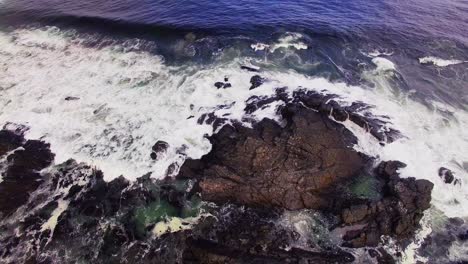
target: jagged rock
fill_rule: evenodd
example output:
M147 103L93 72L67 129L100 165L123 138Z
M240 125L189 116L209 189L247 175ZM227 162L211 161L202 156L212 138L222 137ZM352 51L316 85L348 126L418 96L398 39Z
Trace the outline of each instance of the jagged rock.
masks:
M273 97L266 97L252 96L247 100L247 104L245 108L244 109L245 113L250 114L268 105L273 102L277 101L277 98Z
M8 165L3 175L3 180L0 184L0 213L6 216L14 212L19 207L24 204L28 200L30 193L37 189L41 182L41 176L39 171L47 167L51 164L54 157L49 148L49 144L36 140L31 140L25 141L23 136L7 130L0 130L0 158L5 155L14 150L14 152L9 154L6 158Z
M215 131L220 127L225 124L228 119L226 118L221 118L217 116L213 113L205 113L207 114L202 114L197 121L198 124L208 124L213 126L213 130L215 130Z
M356 113L361 110L368 109L370 106L360 103L353 103L351 106L345 107L340 106L336 101L331 99L337 98L337 95L329 94L321 94L316 92L299 90L299 91L294 92L293 97L296 102L301 102L308 107L314 109L327 115L331 115L335 120L340 121L350 120L367 131L373 136L383 143L391 143L400 137L399 132L391 128L385 126L387 123L377 118L365 116Z
M352 180L362 174L367 162L371 159L349 148L355 140L354 136L340 124L330 121L329 116L333 110L339 108L336 103L323 104L323 98L311 95L309 104L318 106L318 112L303 107L296 104L287 104L280 112L286 124L283 128L271 120L265 119L250 128L245 128L238 124L223 127L219 132L210 138L213 147L211 152L199 160L188 160L181 168L179 178L191 178L199 180L197 187L204 199L221 204L229 202L259 207L278 207L292 210L310 208L340 215L343 226L359 226L344 234L345 246L352 247L377 246L383 234L403 239L411 236L418 227L424 210L429 208L433 184L428 181L411 178L400 179L398 170L406 165L398 161L382 162L375 170L376 187L380 197L376 199L358 197L344 191ZM266 104L271 98L252 97L248 102L246 111L254 111Z
M8 130L0 130L0 157L4 156L5 154L16 149L22 145L24 141L24 138L20 135Z
M77 260L93 263L119 262L123 259L130 262L152 263L348 263L354 260L354 256L335 246L314 246L311 251L294 247L294 241L300 241L302 234L277 224L284 209L313 208L333 219L333 228L345 228L344 245L350 247L376 246L383 234L402 240L413 234L425 209L429 208L432 185L429 181L399 178L398 171L404 164L396 161L382 162L373 173L366 175L371 159L351 148L356 139L347 129L329 118L340 121L353 118L371 131L375 127L380 131L384 124L354 113L351 109L363 107L357 104L342 109L332 95L326 96L311 93L297 94L291 98L281 87L273 97L252 97L247 103L246 111L252 113L279 99L284 104L278 107L284 122L282 126L271 120L266 119L247 128L236 123L222 127L217 134L210 137L213 147L210 153L198 160L187 160L176 179L154 180L148 174L131 183L122 177L106 183L100 171L84 164L71 160L39 175L38 171L51 164L53 157L48 145L40 141L28 141L14 133L0 132L0 155L9 154L5 180L0 185L0 198L5 197L2 188L11 182L17 184L7 188L27 195L34 192L34 199L21 198L11 212L21 206L25 213L24 219L9 219L8 223L0 223L0 260L13 259L19 262L73 262ZM171 231L155 236L156 224L171 220L171 218L200 217L191 230ZM348 190L350 184L358 177L373 177L379 198L360 197ZM201 116L198 123L212 124L215 130L226 123L227 119L209 113ZM41 228L63 201L67 206L57 219L56 229ZM368 253L380 263L392 263L392 257L379 249ZM166 142L158 141L153 148L152 157L156 158L170 147ZM204 205L203 210L212 217L200 216L200 195L203 199L227 206ZM179 164L175 163L167 170L172 175L177 171ZM176 151L181 156L186 155L183 147ZM457 232L457 239L463 239L464 232ZM27 184L33 180L35 185L30 188Z
M258 206L277 206L289 209L311 208L318 209L332 206L334 200L329 191L336 183L351 177L359 172L364 164L361 155L350 148L350 143L356 141L351 133L339 125L310 110L292 105L283 109L283 117L287 122L287 126L283 128L271 120L264 120L255 125L253 129L243 127L239 125L225 126L214 136L210 138L213 145L213 150L201 159L196 167L204 167L200 171L187 173L187 168L182 168L180 177L194 177L198 175L204 175L199 184L204 199L220 202L234 202Z
M382 199L375 201L365 201L365 203L357 205L353 205L348 208L343 210L342 217L343 223L347 225L364 225L360 229L349 231L344 235L345 245L351 247L377 246L379 239L382 235L390 235L402 239L410 237L419 226L419 222L423 215L423 212L430 207L431 193L434 184L426 180L417 180L413 178L400 178L397 170L407 165L397 161L381 162L376 170L377 176L384 184L382 189L383 195Z
M276 224L282 211L265 208L248 208L237 210L243 207L230 206L225 207L193 229L193 239L188 240L189 245L184 254L184 263L299 263L351 263L355 258L350 254L337 247L322 248L317 246L313 252L293 247L287 250L294 238L300 234Z
M312 91L299 90L294 92L291 98L282 88L278 88L275 95L268 97L265 96L261 97L253 96L246 101L247 105L245 109L246 113L252 113L274 102L281 101L285 104L292 103L302 103L307 107L315 110L338 121L342 122L348 120L356 124L361 127L382 143L380 144L390 143L401 137L400 132L387 126L388 122L384 121L378 117L366 116L356 112L372 107L363 103L354 103L350 106L342 107L338 102L332 99L339 97L337 95L329 94L322 94Z
M265 79L258 75L253 76L250 80L251 86L249 90L252 90L259 87L260 86L264 83Z

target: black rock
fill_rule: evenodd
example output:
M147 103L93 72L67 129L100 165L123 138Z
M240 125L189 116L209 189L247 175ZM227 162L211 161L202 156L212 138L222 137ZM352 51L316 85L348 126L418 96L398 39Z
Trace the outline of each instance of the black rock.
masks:
M8 130L0 130L0 157L13 150L14 150L22 145L24 141L24 137L13 132Z
M213 85L218 89L223 88L224 84L223 82L217 82Z
M77 97L70 96L66 97L65 98L66 101L71 101L78 100L81 98Z
M246 70L252 72L259 72L259 69L253 67L245 66L244 65L240 67L241 69Z
M52 162L54 158L54 154L50 150L50 145L44 142L36 140L29 140L25 142L24 137L9 131L2 130L0 133L0 158L12 150L17 149L12 153L7 156L8 165L3 176L3 180L0 184L0 212L6 216L12 213L21 206L26 203L31 193L38 188L42 180L39 171L49 166Z
M165 153L169 147L169 145L167 142L163 141L157 141L153 147L152 148L151 158L154 160L158 159L158 155Z
M256 75L252 77L250 81L251 85L250 89L249 90L255 89L256 88L260 86L264 83L265 79L258 75Z
M445 183L450 184L454 182L455 178L451 170L448 169L444 167L441 167L438 173L440 178L444 180Z

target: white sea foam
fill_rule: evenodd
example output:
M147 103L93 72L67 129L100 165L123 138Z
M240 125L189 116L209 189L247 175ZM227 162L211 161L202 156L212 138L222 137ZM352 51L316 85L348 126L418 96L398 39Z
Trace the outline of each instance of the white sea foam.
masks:
M197 223L200 219L201 218L206 216L203 215L199 215L201 216L184 218L174 217L170 217L164 220L157 223L154 227L152 231L153 234L158 237L163 235L164 234L169 233L173 233L177 232L191 229L193 225Z
M231 108L218 110L220 115L225 114L234 119L242 119L246 99L252 95L274 92L265 87L249 91L250 73L240 70L237 62L214 69L200 69L193 67L168 67L160 57L143 52L122 52L118 46L96 49L79 45L82 40L68 32L61 32L55 27L30 30L19 30L9 34L0 34L0 53L2 77L0 81L0 123L12 122L32 126L26 137L33 138L42 138L51 143L53 152L57 154L56 163L72 158L95 165L104 171L107 181L122 174L131 179L152 171L155 177L163 177L168 166L175 161L183 162L184 157L175 151L185 144L188 157L197 158L209 151L211 146L204 135L212 133L212 126L195 124L201 114L215 110L217 105L235 103ZM151 146L158 140L167 141L171 147L163 159L155 162L150 159ZM223 79L227 75L233 88L217 90L212 84ZM80 99L66 101L65 97L75 97Z
M41 227L41 232L45 231L46 230L50 230L51 232L51 238L53 235L53 233L58 221L58 219L63 212L68 208L69 203L70 202L62 199L61 198L58 202L57 208L53 211L50 217Z
M423 263L427 263L428 259L424 257L420 256L416 254L417 249L421 247L424 243L425 239L432 231L429 220L429 215L428 217L427 212L420 222L422 228L416 232L413 242L408 245L403 252L402 257L401 263L404 264Z
M420 58L419 57L419 62L422 64L432 64L439 67L444 67L457 64L466 63L467 61L458 60L454 59L443 59L431 56L426 57Z
M376 71L381 72L390 71L394 71L396 68L393 62L388 59L381 57L376 57L372 59L372 61L377 67Z
M289 49L304 50L309 48L307 44L306 44L300 40L303 36L301 34L297 33L288 33L283 36L279 38L277 42L271 44L259 43L253 44L252 43L251 48L256 51L263 51L265 50L272 53L280 49Z
M401 131L405 137L381 147L376 140L362 129L349 122L345 123L358 137L359 143L355 148L381 160L400 160L409 165L400 171L403 177L425 178L435 183L432 203L448 216L468 216L468 210L468 177L464 167L467 158L468 136L465 129L468 125L468 115L466 111L435 102L429 107L411 99L405 94L395 90L390 81L396 68L389 58L373 58L376 68L364 73L363 77L376 84L373 88L352 86L341 83L332 83L326 79L307 77L292 71L265 71L261 74L271 81L249 92L249 80L253 73L240 70L238 61L222 63L212 68L183 67L167 66L160 57L144 52L123 52L117 47L94 49L80 45L79 37L69 37L55 29L26 30L0 35L0 69L4 77L0 79L0 124L10 121L31 126L27 138L42 138L51 143L52 149L57 155L57 163L71 157L92 164L103 170L107 181L122 174L131 179L152 171L154 177L163 177L168 166L174 161L183 162L184 157L176 153L176 148L186 144L188 157L197 158L209 151L211 147L204 135L213 133L209 125L197 125L196 121L200 114L216 110L217 115L239 120L244 117L245 100L253 95L266 95L274 93L274 88L287 86L290 92L300 87L325 93L333 93L341 96L340 103L347 105L359 100L374 105L371 114L379 116L387 116L393 127ZM151 147L158 140L165 140L172 146L162 160L154 162L149 157ZM437 174L441 166L451 169L462 182L461 186L444 184ZM226 75L233 88L217 90L213 85L215 81L222 81ZM273 117L273 107L259 112L256 118ZM80 100L64 101L66 96L77 96ZM233 105L226 109L215 109L220 104Z
M384 50L384 51L379 50L375 50L367 53L362 52L366 55L372 57L374 57L389 56L393 55L393 52Z

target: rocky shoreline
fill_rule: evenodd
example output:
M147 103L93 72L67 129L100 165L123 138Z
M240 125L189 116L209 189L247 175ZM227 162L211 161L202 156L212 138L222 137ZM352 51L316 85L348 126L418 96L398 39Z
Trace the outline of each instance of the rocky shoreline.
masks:
M340 107L333 97L311 92L297 91L290 97L280 88L275 95L269 98L250 97L245 111L250 114L272 102L283 101L278 113L283 120L282 124L267 119L254 123L251 128L209 114L199 119L199 123L211 123L218 132L209 138L213 146L210 152L198 160L186 160L177 176L159 180L152 179L149 174L131 182L121 177L106 183L99 169L71 160L61 164L53 165L54 156L48 144L39 140L25 140L22 129L5 129L0 131L0 153L2 180L0 188L0 258L2 263L67 263L71 262L102 263L350 263L364 259L373 263L394 263L394 259L381 247L382 237L392 238L403 244L412 238L424 213L430 206L432 182L399 177L398 169L406 165L397 161L386 161L376 165L376 160L354 150L351 146L358 141L340 122L348 120L364 128L384 145L400 137L397 131L383 128L384 121L356 114L356 109L366 107L359 103L346 107ZM169 148L166 142L157 142L149 158L157 160L158 153ZM254 76L251 82L254 89L262 85L264 79ZM366 254L358 256L353 251L362 248Z

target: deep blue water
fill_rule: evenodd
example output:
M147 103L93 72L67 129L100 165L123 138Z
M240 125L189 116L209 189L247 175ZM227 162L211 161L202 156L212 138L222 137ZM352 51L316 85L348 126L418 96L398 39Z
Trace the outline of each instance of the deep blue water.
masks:
M440 70L441 80L435 80L431 69L416 67L418 58L432 56L448 59L468 60L468 2L462 0L368 1L364 0L350 1L334 1L315 0L311 1L247 0L196 1L142 0L84 0L80 1L48 0L3 0L0 16L0 27L7 30L36 24L69 27L86 33L99 32L90 39L90 45L105 45L104 38L134 38L152 40L157 39L158 45L147 45L149 49L165 56L167 63L208 62L216 60L215 51L235 46L245 56L264 56L251 52L250 43L275 41L286 32L300 32L303 36L302 41L314 48L299 52L300 62L292 57L278 63L306 74L318 74L302 67L305 63L319 61L324 63L320 74L333 78L340 78L352 83L359 82L360 71L357 67L357 61L363 60L361 51L385 50L393 53L392 61L396 62L402 75L402 88L417 90L421 98L437 99L464 108L468 101L466 90L466 63L460 66ZM199 41L193 45L194 53L187 56L173 53L171 46L190 32L194 33Z
M334 34L348 34L352 33L369 34L387 34L391 31L397 32L407 38L427 36L443 37L464 42L468 42L468 1L458 0L436 1L438 0L392 1L381 0L373 1L360 0L352 1L297 0L293 1L269 0L262 1L254 0L223 0L217 1L205 0L201 1L187 0L180 1L160 0L99 0L68 1L58 0L4 0L5 9L37 17L82 17L99 18L130 23L190 29L209 29L223 31L248 32L252 34L261 34L273 30L283 29L287 30L296 29L308 30L315 32ZM258 29L267 30L262 32Z

